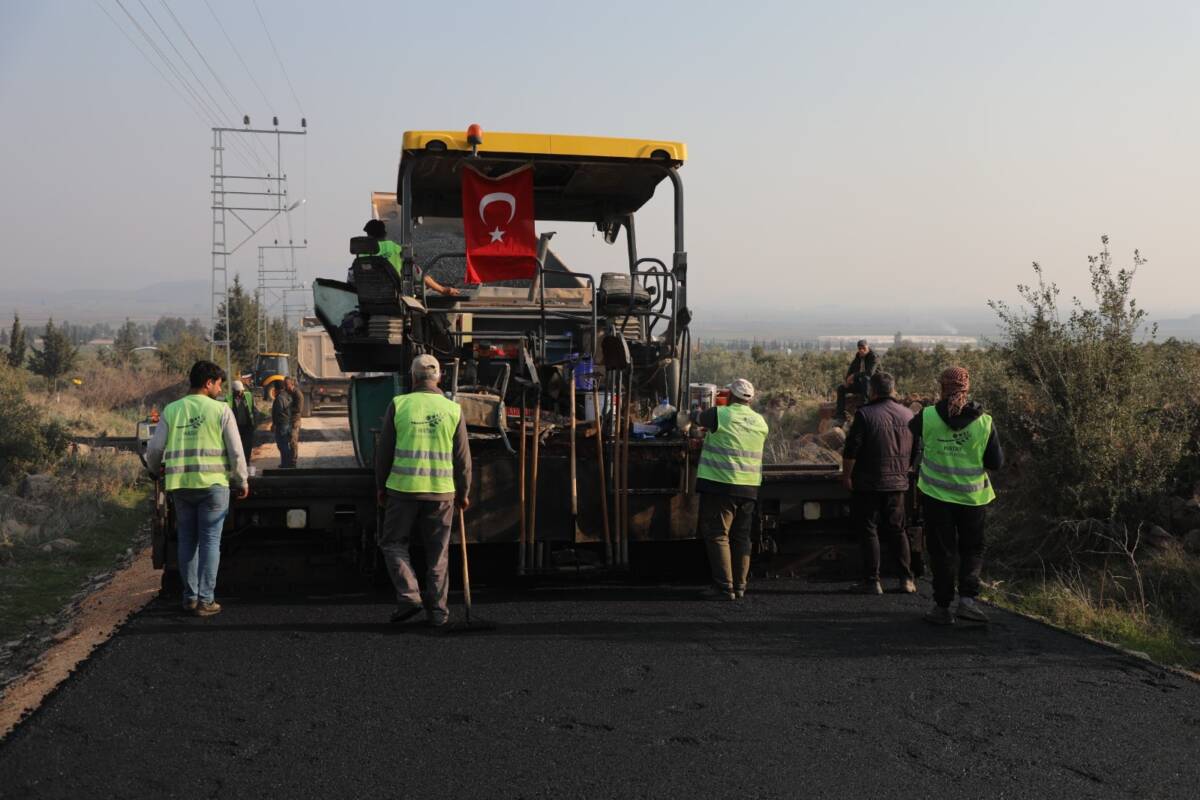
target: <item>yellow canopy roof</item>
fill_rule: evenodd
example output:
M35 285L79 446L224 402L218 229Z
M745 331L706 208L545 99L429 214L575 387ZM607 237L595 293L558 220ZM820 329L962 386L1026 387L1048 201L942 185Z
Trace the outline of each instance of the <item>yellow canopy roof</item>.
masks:
M686 159L686 145L667 141L547 134L483 132L477 156L472 156L466 132L438 131L411 131L404 133L401 172L412 163L412 212L414 216L461 217L461 178L459 164L469 158L474 169L495 177L525 164L533 164L536 218L548 221L557 220L601 223L634 213L654 195L655 187Z

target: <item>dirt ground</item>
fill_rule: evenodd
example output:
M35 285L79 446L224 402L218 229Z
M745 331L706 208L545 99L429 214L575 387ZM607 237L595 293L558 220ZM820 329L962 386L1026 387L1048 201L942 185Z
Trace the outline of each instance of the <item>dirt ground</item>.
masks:
M350 433L349 420L344 411L336 411L312 416L302 421L298 460L299 468L357 467ZM255 446L250 464L258 470L278 468L279 464L279 453L274 441L273 433L267 430L265 443Z
M109 639L131 615L139 611L156 597L159 590L161 573L152 566L149 548L136 556L128 567L116 573L111 580L98 591L84 599L69 627L55 636L57 641L24 676L8 687L0 699L0 739L4 738L25 715L35 709L99 646Z

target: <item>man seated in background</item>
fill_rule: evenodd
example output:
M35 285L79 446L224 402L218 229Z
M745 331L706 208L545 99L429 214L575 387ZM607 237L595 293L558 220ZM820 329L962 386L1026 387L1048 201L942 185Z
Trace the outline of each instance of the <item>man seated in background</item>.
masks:
M368 236L376 239L378 246L378 255L388 260L400 275L402 267L401 249L399 245L386 238L386 225L380 220L372 219L365 224L363 230ZM457 288L443 286L435 280L426 272L423 279L426 289L442 295L451 296L459 296L460 292Z
M844 420L846 415L846 397L848 393L854 393L864 398L869 395L869 380L876 372L878 368L878 358L865 339L857 341L857 352L846 373L843 384L837 388L837 404L835 418Z

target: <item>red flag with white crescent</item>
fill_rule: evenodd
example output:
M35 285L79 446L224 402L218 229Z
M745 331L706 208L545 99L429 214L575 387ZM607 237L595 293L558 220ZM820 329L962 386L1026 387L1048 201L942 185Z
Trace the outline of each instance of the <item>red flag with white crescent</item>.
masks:
M533 278L537 271L537 241L534 224L533 189L533 169L528 165L496 178L489 178L464 163L462 171L462 203L467 265L465 283L473 284L503 280Z

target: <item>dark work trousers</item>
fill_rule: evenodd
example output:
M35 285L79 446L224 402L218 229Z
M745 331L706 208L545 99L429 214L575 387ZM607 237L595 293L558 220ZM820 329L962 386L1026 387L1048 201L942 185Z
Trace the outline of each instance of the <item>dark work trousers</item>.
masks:
M448 601L448 556L454 512L454 501L431 501L407 500L403 494L389 490L383 526L377 538L388 571L395 588L398 604L407 607L423 605L429 620L438 624L446 622L449 616ZM424 594L420 592L418 580L413 570L408 548L414 534L418 534L425 548L427 570Z
M904 578L913 578L910 562L910 549L906 528L905 493L901 491L892 492L855 490L852 496L851 510L852 520L861 537L863 553L863 580L879 580L881 559L880 552L880 527L894 553L899 566L899 577Z
M701 492L698 524L700 535L705 541L713 583L722 589L728 591L744 590L747 584L750 565L752 544L751 539L753 519L757 503L756 499Z
M280 468L291 468L296 466L296 454L293 448L293 439L290 431L287 430L281 431L277 429L274 432L275 440L280 456Z
M864 374L860 373L853 378L850 386L848 388L844 383L838 386L836 392L837 403L836 404L835 416L840 418L846 414L846 395L849 393L855 393L861 396L865 402L869 392L869 386L870 378Z
M938 606L948 607L954 598L956 586L960 597L974 598L978 596L985 547L984 538L987 506L968 506L944 502L922 495L926 549L929 555L933 574L934 599Z

